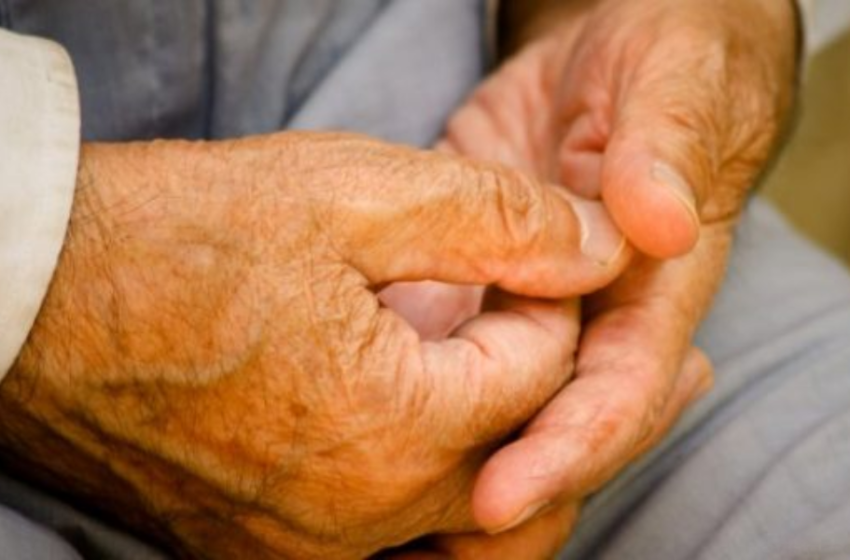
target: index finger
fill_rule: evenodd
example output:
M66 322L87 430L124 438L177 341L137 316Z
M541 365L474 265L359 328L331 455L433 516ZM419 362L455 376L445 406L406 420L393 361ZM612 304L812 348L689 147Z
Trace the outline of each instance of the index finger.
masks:
M459 284L496 285L505 290L530 297L564 298L597 290L617 277L629 260L630 250L602 203L566 197L562 189L537 182L530 177L500 165L477 162L456 156L377 144L364 160L364 138L335 146L335 157L350 167L329 166L313 172L315 182L325 184L339 183L339 176L352 176L351 185L314 196L317 212L332 241L333 253L363 276L366 283L373 286L396 282L430 280Z

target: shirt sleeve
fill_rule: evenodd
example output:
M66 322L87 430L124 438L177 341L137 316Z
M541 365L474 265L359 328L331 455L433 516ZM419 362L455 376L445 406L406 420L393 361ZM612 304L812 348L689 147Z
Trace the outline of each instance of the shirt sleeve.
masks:
M70 58L60 46L47 40L19 35L0 28L0 279L0 381L13 364L31 329L46 293L65 237L75 186L80 143L80 113L76 79Z

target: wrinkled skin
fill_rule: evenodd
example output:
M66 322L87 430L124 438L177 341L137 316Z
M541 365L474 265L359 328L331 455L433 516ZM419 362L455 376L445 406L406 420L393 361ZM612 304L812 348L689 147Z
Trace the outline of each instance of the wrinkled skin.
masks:
M69 234L50 290L23 352L0 388L0 450L5 464L155 538L181 555L206 558L359 558L429 533L475 531L468 503L474 477L492 448L537 412L572 375L579 311L573 296L600 288L623 270L626 253L605 267L581 254L579 241L591 226L614 231L611 223L579 223L571 205L548 189L506 168L393 146L358 136L287 133L216 143L164 142L85 146ZM373 291L386 283L425 279L497 286L503 291L493 308L441 342L422 342L410 325L379 303Z
M681 413L711 386L711 365L690 342L720 283L738 219L748 191L765 166L784 125L793 97L795 73L795 22L791 2L770 0L600 0L546 3L509 38L517 52L482 85L450 121L441 149L486 161L499 161L549 182L565 185L575 194L602 201L627 238L642 253L614 285L585 300L585 321L578 353L576 377L525 429L519 438L489 459L476 483L473 499L474 518L492 534L431 538L418 548L446 553L459 559L548 558L567 540L582 501L667 434ZM386 299L423 331L442 332L447 318L417 317L435 286L392 286ZM458 323L476 305L478 294L468 288L456 289L453 298L443 285L438 297L444 313ZM415 295L416 305L409 304L408 290Z

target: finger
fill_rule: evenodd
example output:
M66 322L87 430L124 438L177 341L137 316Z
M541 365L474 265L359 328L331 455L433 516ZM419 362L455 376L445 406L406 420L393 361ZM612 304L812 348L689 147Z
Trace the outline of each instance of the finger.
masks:
M587 199L601 199L601 180L604 155L607 142L610 135L608 119L599 117L597 113L590 112L576 118L569 126L559 148L558 159L560 182L572 192Z
M472 516L469 493L479 467L490 450L529 420L570 379L580 323L578 301L536 300L505 294L495 311L483 313L461 326L450 338L439 342L423 342L410 325L391 310L377 306L377 299L362 287L350 290L359 296L336 304L329 319L323 319L321 336L333 339L335 346L327 355L331 362L314 370L311 379L315 384L335 383L339 390L333 394L348 410L358 410L370 417L379 414L384 420L383 426L396 425L408 445L391 449L405 453L397 460L407 482L401 488L417 491L417 509L437 519L428 530L444 532L466 532L479 529ZM378 460L390 459L381 448L373 450ZM433 479L434 473L445 473L440 479ZM325 348L318 347L319 356L324 356ZM441 491L421 493L423 488ZM413 529L406 539L417 536Z
M690 44L690 49L681 48L681 54L664 51L667 60L660 60L660 54L650 54L620 93L610 137L605 153L602 172L602 195L615 221L634 245L644 253L659 258L667 258L688 253L698 241L700 220L699 204L715 186L722 129L727 126L726 92L720 91L722 60L692 59L690 53L706 49L704 44Z
M499 535L477 534L439 537L433 540L433 547L456 560L501 560L506 559L547 560L554 557L563 546L572 532L577 521L579 509L576 504L567 504L554 507L527 523Z
M502 118L503 111L493 112L490 107L482 105L479 99L474 98L451 119L447 128L445 137L434 147L447 153L459 153L480 161L503 164L534 177L536 170L528 163L533 160L519 150L527 151L522 120L515 115L508 119ZM493 139L488 142L480 142L481 138ZM484 92L478 92L478 98L482 97Z
M442 442L450 449L462 449L491 444L513 432L542 407L572 375L574 354L577 342L579 326L577 301L555 302L528 299L503 294L497 304L498 310L485 313L462 325L450 339L437 343L423 343L424 377L430 381L433 392L441 394L441 408L433 412L442 415ZM444 418L446 410L453 410L451 418Z
M426 281L417 283L395 283L377 294L382 302L405 319L419 334L422 340L442 340L461 324L479 312L484 291L483 287L470 285L463 286Z
M567 201L556 188L540 184L516 172L493 165L478 164L448 155L412 151L406 156L413 162L403 165L387 161L391 176L380 178L384 187L349 201L338 201L344 208L345 217L332 220L335 252L346 262L362 273L370 285L401 281L433 280L462 284L495 284L509 291L529 296L560 298L591 291L604 285L616 276L629 259L624 239L599 203L586 201Z
M601 197L600 186L603 157L601 153L590 151L571 151L562 152L560 163L562 167L561 180L573 192L586 199L597 199Z
M358 349L358 371L386 371L386 363L395 364L385 377L371 382L366 398L372 401L380 394L391 391L389 414L397 409L415 420L411 429L420 435L411 450L425 462L437 459L442 462L465 458L464 469L445 483L462 485L452 492L438 492L423 498L422 509L440 515L440 524L429 529L440 532L466 532L479 529L472 515L469 493L480 464L493 446L515 432L555 394L571 376L580 323L577 300L567 301L535 300L503 294L494 311L484 313L464 324L449 339L438 342L422 342L409 325L389 309L378 309L375 326L365 329L363 336L353 343ZM340 336L355 336L349 331L342 331Z
M687 355L680 374L672 393L658 419L645 436L635 447L632 454L626 459L627 463L634 460L658 445L661 441L672 429L683 413L696 401L703 397L713 387L714 379L712 364L704 353L696 348L692 348Z
M497 452L484 467L477 481L473 496L473 511L477 522L490 531L501 531L532 515L553 500L582 498L597 489L624 466L647 442L660 435L689 401L706 383L707 368L692 366L682 368L684 350L680 351L642 322L623 321L618 324L591 325L582 342L576 380L566 387L526 429L520 439Z
M795 89L794 20L790 4L779 2L740 3L742 16L763 22L757 27L729 19L730 10L718 9L715 3L692 2L687 9L668 1L654 16L657 41L624 47L615 90L611 92L612 129L603 164L602 192L615 220L635 246L647 254L661 258L681 255L693 248L699 234L699 222L708 223L732 218L739 212L747 190L761 172L784 125Z

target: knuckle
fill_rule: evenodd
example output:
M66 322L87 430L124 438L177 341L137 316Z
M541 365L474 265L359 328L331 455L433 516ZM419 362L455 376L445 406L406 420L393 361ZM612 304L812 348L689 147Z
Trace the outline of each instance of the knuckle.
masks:
M750 89L737 96L738 100L730 110L733 114L726 139L720 172L722 182L739 187L748 187L754 181L775 148L780 134L783 118L769 107L770 102L761 91Z
M617 440L618 460L627 461L635 454L636 450L651 444L663 417L668 397L666 392L658 390L657 383L650 382L645 375L635 375L621 381L621 386L617 394L617 398L609 403L605 412L597 422L600 428L598 434L604 446L606 440Z
M624 441L629 441L628 434L635 422L635 410L630 398L616 397L612 399L606 399L592 404L588 403L579 418L574 418L567 424L559 427L573 434L572 438L582 447L589 456L598 456L609 455L601 451L607 448L612 448L616 454Z
M482 173L481 192L487 206L493 210L493 219L498 221L497 226L500 235L506 238L496 241L504 245L506 240L515 250L526 251L540 243L549 217L549 211L543 186L517 172L503 168L493 168Z

